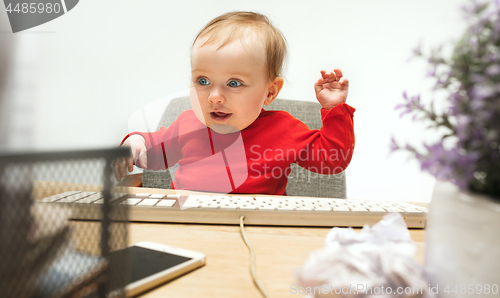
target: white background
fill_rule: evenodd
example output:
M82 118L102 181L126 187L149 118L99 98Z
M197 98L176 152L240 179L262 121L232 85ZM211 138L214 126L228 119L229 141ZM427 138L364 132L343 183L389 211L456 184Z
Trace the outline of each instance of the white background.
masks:
M31 108L28 117L19 110L12 110L13 121L31 122L31 142L13 146L49 150L111 147L117 145L129 129L129 118L140 109L161 98L189 87L190 69L189 60L190 46L197 33L211 19L230 10L249 10L264 13L284 34L288 41L289 55L285 76L285 85L279 98L315 101L313 86L321 69L341 68L351 82L348 103L357 109L355 116L356 147L352 162L347 171L348 198L420 201L429 201L434 181L429 175L420 172L418 163L403 153L389 154L390 137L394 135L397 140L419 145L433 136L420 125L407 118L400 119L393 106L401 102L404 89L412 94L423 93L428 100L432 95L429 91L432 81L424 78L426 71L425 62L414 60L408 62L413 48L422 42L424 50L458 39L465 26L459 9L466 1L449 0L309 1L163 1L84 0L64 16L45 24L16 34L3 31L0 35L0 46L13 41L16 48L10 90L19 90L28 81L33 91L29 98ZM5 22L6 14L3 6L0 10L0 18ZM16 100L16 94L9 97L12 102ZM30 61L29 70L23 61Z

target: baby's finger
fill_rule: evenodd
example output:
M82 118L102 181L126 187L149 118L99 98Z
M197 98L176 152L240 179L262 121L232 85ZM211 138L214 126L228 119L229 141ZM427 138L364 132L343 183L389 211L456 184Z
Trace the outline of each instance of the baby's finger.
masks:
M134 161L132 157L128 157L130 158L127 158L127 164L129 173L130 172L134 171L133 170Z
M338 79L335 73L336 72L331 71L326 74L327 76L326 82L328 83L332 83L333 82L338 81Z
M347 89L349 85L349 82L347 78L343 77L342 77L339 82L339 84L343 87Z
M320 72L323 79L326 79L327 78L326 73L326 71L325 70L321 70Z
M323 88L322 86L325 82L326 81L322 78L319 78L314 85L314 88L316 92L320 92Z
M114 162L113 166L114 170L115 177L117 181L120 181L122 177L120 169L120 160L118 159L117 158Z
M139 163L143 169L147 169L147 152L146 148L142 148L139 154L139 159L138 157Z
M126 171L127 160L124 158L123 157L120 161L120 165L119 167L121 175L122 178L126 177L127 174Z
M343 74L341 70L339 69L334 69L334 71L338 80L340 81L340 80L343 76Z
M120 181L120 177L119 173L117 169L117 167L116 160L113 165L114 173L115 177L117 181Z

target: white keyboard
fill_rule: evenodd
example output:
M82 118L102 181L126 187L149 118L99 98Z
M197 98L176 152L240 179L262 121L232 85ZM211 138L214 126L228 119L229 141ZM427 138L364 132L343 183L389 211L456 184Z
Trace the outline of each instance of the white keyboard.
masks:
M409 228L421 228L425 227L427 208L405 202L377 201L369 201L338 199L274 196L198 195L178 195L139 193L135 194L113 193L111 199L112 204L125 204L129 206L129 220L134 221L162 222L226 224L239 224L240 215L245 215L245 224L256 225L316 226L344 226L361 227L367 224L372 225L378 222L385 214L393 212L400 212ZM100 207L103 201L102 193L71 191L44 198L39 202L46 203L54 203L68 207L74 210L72 218L77 219L100 219Z

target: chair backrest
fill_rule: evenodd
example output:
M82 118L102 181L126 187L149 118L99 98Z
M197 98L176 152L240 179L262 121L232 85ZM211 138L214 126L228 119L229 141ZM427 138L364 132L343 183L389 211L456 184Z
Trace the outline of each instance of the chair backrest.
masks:
M315 197L346 198L346 183L345 172L334 175L324 175L311 172L301 167L296 164L292 164L287 186L286 191L288 196L306 196ZM267 110L281 110L286 111L296 118L302 121L311 129L320 129L322 125L320 114L320 103L294 100L276 99L271 105L263 107ZM171 125L182 112L191 108L189 97L180 97L174 99L170 102L160 120L158 129L162 126L167 127ZM143 174L143 186L155 188L171 188L172 180L170 173L174 173L178 166L176 165L168 171L153 171L145 170Z

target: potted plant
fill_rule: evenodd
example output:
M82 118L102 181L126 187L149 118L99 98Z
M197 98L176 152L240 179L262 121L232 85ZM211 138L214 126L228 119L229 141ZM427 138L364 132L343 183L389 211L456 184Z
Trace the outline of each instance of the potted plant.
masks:
M500 5L498 1L481 3L475 1L463 7L467 28L461 38L451 45L451 54L446 54L442 47L433 50L426 54L419 47L414 54L429 61L429 75L435 83L434 91L446 94L445 108L437 109L435 100L425 104L419 95L411 96L403 94L405 102L395 107L405 114L413 114L414 118L425 122L442 134L442 138L436 142L424 145L423 151L411 145L400 145L392 138L391 150L406 150L420 161L421 168L435 176L437 180L430 205L426 229L426 265L439 288L439 292L452 297L475 297L488 291L499 294L500 280L500 201Z

